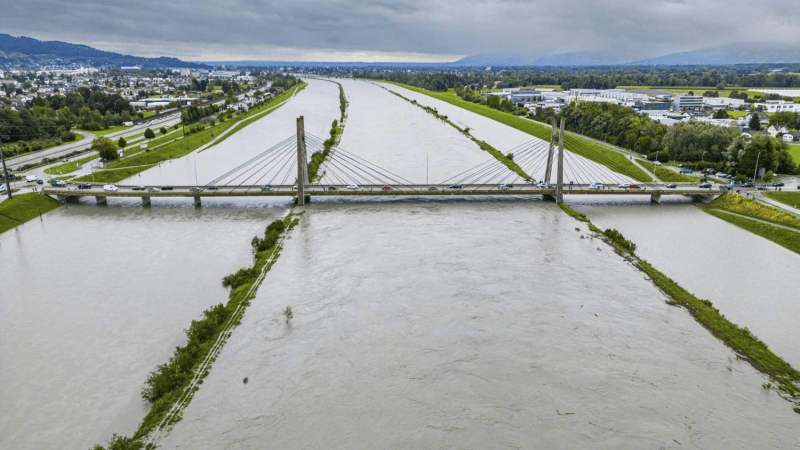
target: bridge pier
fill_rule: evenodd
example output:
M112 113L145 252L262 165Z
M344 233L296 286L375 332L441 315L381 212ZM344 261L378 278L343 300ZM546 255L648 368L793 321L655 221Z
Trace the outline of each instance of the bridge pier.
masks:
M201 197L197 196L194 196L193 198L193 202L195 207L200 207L201 205Z
M661 198L661 194L652 194L650 197L650 201L653 203L660 203Z
M96 200L96 204L100 205L101 204L107 204L107 197L103 196L95 196Z
M148 196L142 196L142 206L150 206L151 204L151 198Z

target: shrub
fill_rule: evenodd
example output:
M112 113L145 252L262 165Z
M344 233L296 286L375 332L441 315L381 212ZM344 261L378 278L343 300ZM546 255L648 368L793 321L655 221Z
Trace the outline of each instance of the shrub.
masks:
M606 229L603 233L604 236L610 240L619 248L630 253L634 253L637 245L629 240L625 239L623 235L615 229Z

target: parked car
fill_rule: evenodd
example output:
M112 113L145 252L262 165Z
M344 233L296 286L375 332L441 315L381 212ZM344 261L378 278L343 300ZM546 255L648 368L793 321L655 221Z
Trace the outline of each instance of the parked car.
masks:
M629 183L620 183L619 185L618 183L618 188L627 189L631 188L631 184Z
M271 191L272 187L271 184L266 184L262 186L261 189L262 192L267 192Z
M142 191L146 189L145 186L139 185L132 187L132 190L137 191Z
M508 190L513 188L513 184L507 183L502 185L499 187L503 190Z
M78 185L77 188L82 190L84 189L88 189L92 188L92 185L89 183L82 183Z
M671 183L666 185L666 188L673 189L677 187L678 186L674 183Z
M173 190L173 186L169 185L164 185L166 186L162 186L161 190L164 191L169 191Z
M387 191L389 191L393 189L389 186L384 186L383 185L382 190Z
M118 191L119 189L115 185L111 184L107 184L103 186L103 190L106 191Z
M190 192L197 193L201 192L205 189L197 187L193 187L189 189Z
M454 184L452 184L449 188L449 189L453 189L458 190L462 189L462 185L458 183Z
M65 187L67 183L65 181L61 180L54 180L49 184L54 187Z
M358 189L358 185L356 184L349 184L347 187L347 189L353 190L357 190Z
M713 186L712 185L711 183L701 183L697 186L700 188L705 189L709 189Z
M435 191L439 190L438 187L435 186L431 186L427 189L430 191Z
M603 188L603 184L599 182L595 182L590 185L590 189L594 189L599 190Z
M147 190L149 192L158 192L159 190L159 188L155 187L148 187Z
M782 187L786 185L782 182L774 182L773 184L772 182L772 186L777 187Z

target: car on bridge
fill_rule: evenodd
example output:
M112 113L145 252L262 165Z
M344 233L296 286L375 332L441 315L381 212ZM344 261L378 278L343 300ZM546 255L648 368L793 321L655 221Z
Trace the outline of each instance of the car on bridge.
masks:
M271 191L272 187L271 184L266 184L262 186L261 189L262 192L267 192Z
M132 188L132 190L137 191L144 191L146 189L145 186L141 185L137 185Z
M666 188L673 189L677 187L678 186L674 183L670 183L665 186Z
M65 187L67 183L65 181L61 180L54 180L49 184L54 187Z
M721 191L727 190L731 190L731 186L729 185L719 185L718 189Z
M158 192L159 190L159 188L155 187L148 187L147 190L149 192Z
M209 185L211 186L207 186L205 189L209 191L218 191L218 187L215 185Z
M83 190L84 189L91 189L92 187L93 186L89 183L82 183L77 186L77 189Z
M347 189L353 190L357 190L358 189L358 185L356 184L351 184L347 186Z
M631 189L639 189L639 186L634 184L630 184L629 187Z
M449 186L449 189L459 190L463 188L461 184L459 183L455 183L457 184L451 184L453 185Z
M712 185L711 183L700 183L698 186L698 188L705 189L709 189L713 186Z
M205 189L197 187L193 187L189 189L190 192L197 193L201 192Z
M430 191L438 191L439 189L439 188L435 186L431 186L427 189Z
M326 190L329 191L336 191L339 189L335 186L328 186Z
M603 189L603 183L597 182L595 182L591 184L589 188L592 189L598 190Z
M118 191L119 189L118 187L112 184L107 184L103 186L103 190L106 191Z
M620 183L619 185L618 183L618 188L626 189L630 189L631 188L631 184L629 183Z
M164 191L169 191L173 190L173 186L169 185L164 185L166 186L162 186L161 190Z
M508 190L513 188L513 184L507 183L505 184L503 184L499 187L503 190Z
M383 185L382 190L387 191L389 191L393 189L389 186L384 186Z

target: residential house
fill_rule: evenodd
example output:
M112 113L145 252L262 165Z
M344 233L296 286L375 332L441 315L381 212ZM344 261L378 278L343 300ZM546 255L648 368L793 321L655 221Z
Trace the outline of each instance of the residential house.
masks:
M783 140L787 142L789 142L800 141L800 132L788 132L783 134Z
M778 134L780 133L785 134L790 132L789 128L787 126L783 125L770 125L766 132L768 132L770 136L774 137Z

